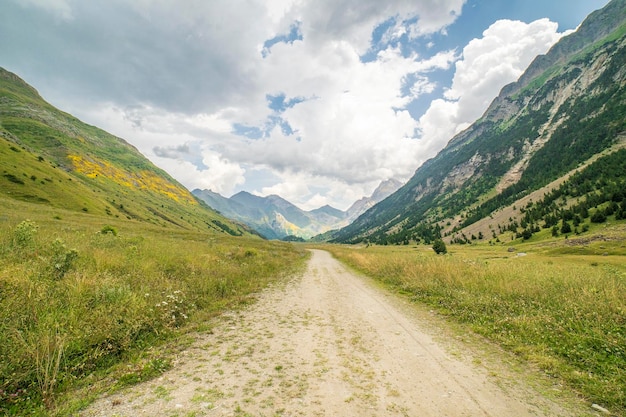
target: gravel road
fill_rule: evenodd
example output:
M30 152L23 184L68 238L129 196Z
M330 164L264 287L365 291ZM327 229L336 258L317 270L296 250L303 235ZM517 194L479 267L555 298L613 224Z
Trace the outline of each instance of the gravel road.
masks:
M222 317L210 333L198 335L196 343L182 354L172 369L156 379L101 398L80 414L87 417L106 416L379 416L563 416L576 415L538 393L507 371L505 365L494 363L493 355L477 359L475 344L470 354L463 342L436 328L426 311L419 312L392 294L386 293L368 280L351 273L325 251L314 250L307 271L286 284L264 291L253 305Z

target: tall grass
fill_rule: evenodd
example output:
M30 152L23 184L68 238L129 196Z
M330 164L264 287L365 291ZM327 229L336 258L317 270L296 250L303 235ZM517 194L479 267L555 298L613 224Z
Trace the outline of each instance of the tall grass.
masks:
M0 414L19 415L38 413L44 415L55 406L57 396L91 375L128 358L130 352L156 344L195 325L200 326L204 320L236 304L246 302L252 294L303 264L305 254L292 245L252 238L238 238L146 227L130 222L120 222L114 226L99 223L103 219L94 217L87 222L75 223L58 219L44 222L24 221L17 217L0 221L0 374ZM151 363L152 368L162 368L163 364Z
M472 329L538 365L548 374L561 379L592 402L600 404L616 412L626 413L626 264L624 255L587 257L560 255L547 256L537 252L519 257L508 253L502 248L452 248L453 255L437 256L429 249L402 249L394 247L349 248L331 245L328 249L338 258L359 270L406 294L415 301L427 304L457 321L468 325Z

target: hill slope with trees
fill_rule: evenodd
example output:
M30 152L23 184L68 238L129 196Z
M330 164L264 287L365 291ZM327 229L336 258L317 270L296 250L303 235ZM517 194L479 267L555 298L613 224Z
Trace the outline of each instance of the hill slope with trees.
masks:
M620 150L626 128L626 0L613 0L605 8L591 14L574 33L561 39L545 56L538 56L517 82L505 87L479 120L452 139L436 157L423 164L402 188L358 218L355 222L333 234L333 241L346 243L369 242L383 244L393 243L426 242L442 237L449 241L465 243L473 239L464 233L473 225L538 190L580 168L583 176L592 176L584 170L596 170L589 162L600 154ZM597 211L606 212L607 199L620 206L622 200L619 193L612 195L613 191L622 184L626 171L620 170L609 178L596 173L593 187L582 188L567 184L559 191L564 207L585 205L591 216ZM497 239L504 231L527 236L543 226L553 227L554 217L563 216L558 210L546 211L545 217L522 220L527 214L516 207L516 212L506 224L486 221L489 232L474 239ZM619 165L624 153L618 152L611 157L611 164ZM621 213L611 203L608 213Z

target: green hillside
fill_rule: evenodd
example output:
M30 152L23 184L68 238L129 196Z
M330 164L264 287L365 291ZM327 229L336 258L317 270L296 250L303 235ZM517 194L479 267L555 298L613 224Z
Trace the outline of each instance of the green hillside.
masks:
M128 143L102 130L84 123L74 117L55 108L43 100L35 90L14 74L0 68L0 193L13 199L115 219L119 218L149 223L165 227L195 230L207 230L239 236L249 233L244 226L233 223L206 206L165 172L154 165Z

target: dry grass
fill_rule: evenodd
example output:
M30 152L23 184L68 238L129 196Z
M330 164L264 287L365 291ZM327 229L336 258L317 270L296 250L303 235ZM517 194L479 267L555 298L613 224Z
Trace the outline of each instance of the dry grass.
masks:
M414 301L428 304L450 318L495 341L507 349L536 364L549 375L562 380L591 401L618 413L626 410L626 252L623 237L619 239L588 244L580 253L602 253L611 255L571 255L572 248L561 243L542 246L528 244L517 249L528 251L527 257L515 252L507 252L507 247L475 246L449 246L450 255L438 256L428 247L353 247L331 246L327 247L337 258L407 295Z

